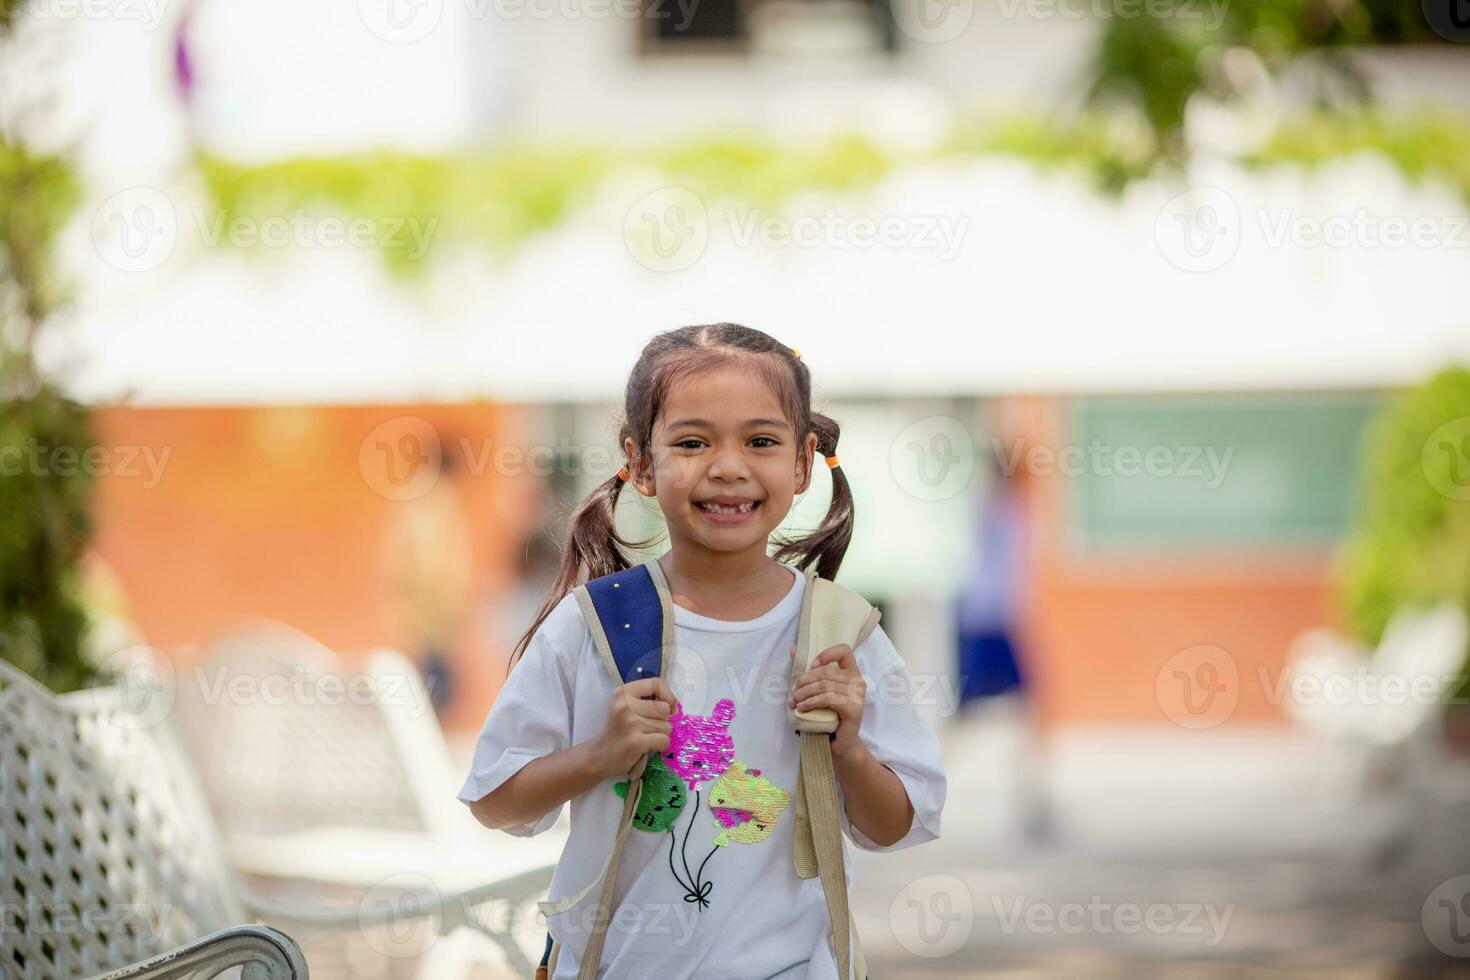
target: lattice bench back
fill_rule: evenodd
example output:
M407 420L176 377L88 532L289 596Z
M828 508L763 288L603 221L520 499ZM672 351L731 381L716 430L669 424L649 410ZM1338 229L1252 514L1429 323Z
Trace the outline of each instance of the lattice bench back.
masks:
M58 697L7 663L0 662L0 896L8 913L0 976L39 980L71 980L126 966L242 920L200 790L184 759L170 712L142 708L118 687L99 688Z

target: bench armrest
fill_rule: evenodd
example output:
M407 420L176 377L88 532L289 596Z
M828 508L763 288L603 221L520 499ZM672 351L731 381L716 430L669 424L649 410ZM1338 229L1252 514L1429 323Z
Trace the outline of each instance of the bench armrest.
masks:
M286 934L268 926L251 924L233 927L218 931L178 948L121 969L97 976L91 980L183 980L196 977L213 977L227 968L241 966L241 980L306 980L308 973L306 961L296 941Z

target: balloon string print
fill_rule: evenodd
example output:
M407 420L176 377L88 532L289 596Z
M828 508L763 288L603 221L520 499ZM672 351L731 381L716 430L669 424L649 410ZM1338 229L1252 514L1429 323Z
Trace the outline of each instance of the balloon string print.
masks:
M681 779L688 792L694 794L695 800L680 848L680 857L687 878L680 878L673 864L673 844L671 840L670 866L679 882L686 889L685 902L698 902L701 908L708 907L708 896L713 884L702 881L703 863L698 876L690 871L687 858L688 838L694 823L693 813L698 813L701 783L719 778L734 759L734 743L728 729L735 716L735 705L732 699L724 698L717 702L710 716L686 714L678 701L671 717L670 744L663 757L665 765Z
M643 789L631 823L638 829L652 833L668 832L670 839L670 869L674 877L686 890L686 901L694 901L695 887L682 878L674 864L673 854L677 840L676 823L678 816L686 808L687 796L684 781L665 763L665 757L656 753L651 753L642 778ZM631 780L626 780L612 786L614 791L621 799L626 799ZM691 882L695 877L689 870L686 858L685 873ZM696 794L696 804L692 812L698 812L698 798ZM708 895L707 886L701 894ZM686 844L688 834L686 829L684 840Z
M708 896L714 883L703 881L703 874L705 865L714 851L707 855L701 863L697 874L690 871L687 856L687 846L690 833L693 829L694 819L693 814L699 811L699 791L696 791L695 804L691 811L691 818L686 826L683 841L680 848L680 854L685 873L692 884L680 879L675 871L675 877L686 890L684 901L698 904L701 909L709 906ZM672 839L671 841L671 869L672 865Z

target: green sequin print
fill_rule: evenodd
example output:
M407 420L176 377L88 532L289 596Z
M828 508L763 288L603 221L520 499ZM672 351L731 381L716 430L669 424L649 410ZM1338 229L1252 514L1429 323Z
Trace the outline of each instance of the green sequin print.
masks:
M650 832L669 831L687 802L687 792L683 780L666 764L658 753L651 753L642 777L642 790L633 819L633 825L639 829ZM613 789L621 799L626 799L630 783L625 780L614 785Z

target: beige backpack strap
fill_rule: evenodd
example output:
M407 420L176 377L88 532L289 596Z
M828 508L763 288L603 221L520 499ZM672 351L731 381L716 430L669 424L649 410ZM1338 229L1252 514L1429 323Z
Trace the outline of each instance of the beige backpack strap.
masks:
M610 852L596 876L578 892L556 903L538 902L538 906L547 917L564 911L576 905L601 883L592 930L579 964L578 980L596 980L612 910L611 906L612 890L616 884L625 842L629 834L642 788L642 777L649 758L645 753L628 773L629 787ZM644 561L652 578L662 606L662 644L660 676L668 678L674 652L674 626L671 597L667 581L656 558ZM574 591L600 656L615 685L620 687L624 682L589 592L584 586L578 586ZM554 962L560 951L557 943L553 948L550 969L554 972Z
M789 707L788 717L800 740L800 756L793 841L793 861L799 878L820 877L832 927L833 947L841 978L852 976L849 964L855 951L860 970L866 970L849 908L838 805L837 785L831 756L830 735L837 730L838 716L831 708L820 707L801 711ZM791 681L809 669L811 661L829 647L845 643L856 649L878 624L880 612L859 595L817 575L809 567L798 626L797 652L792 669Z

